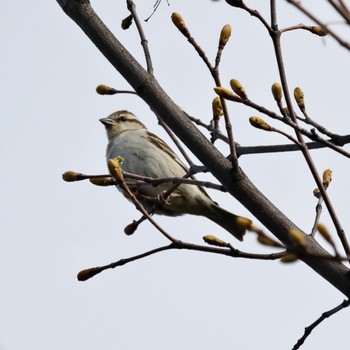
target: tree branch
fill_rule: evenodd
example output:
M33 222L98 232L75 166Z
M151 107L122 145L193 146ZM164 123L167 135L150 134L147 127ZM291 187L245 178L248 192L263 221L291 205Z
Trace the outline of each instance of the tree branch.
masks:
M305 330L304 334L297 342L293 347L292 350L295 350L299 349L306 339L317 326L327 318L342 310L350 305L350 300L344 300L341 304L334 308L328 311L323 313L318 319L309 326L305 328Z
M139 95L150 107L174 132L180 139L237 200L241 203L277 237L286 245L292 245L289 235L290 229L299 229L253 185L241 169L233 174L231 164L190 121L183 110L173 102L151 75L147 73L126 49L114 36L92 9L88 0L57 0L67 15L73 19L82 29L90 39L112 64L124 77ZM338 261L327 260L331 255L326 251L311 237L305 235L306 244L309 252L316 255L324 256L326 259L305 259L304 262L331 283L345 295L350 296L350 281L348 275L349 269Z

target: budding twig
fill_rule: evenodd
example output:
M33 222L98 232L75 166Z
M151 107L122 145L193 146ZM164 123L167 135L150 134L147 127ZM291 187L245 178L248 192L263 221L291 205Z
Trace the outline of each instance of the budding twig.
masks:
M154 71L150 52L148 46L148 40L147 40L140 21L136 11L136 6L133 0L127 0L127 7L131 14L134 20L141 39L141 45L143 49L146 61L148 73L153 76L154 75Z
M291 350L295 350L299 349L306 339L317 326L327 318L331 317L332 316L338 312L344 309L350 305L350 300L348 299L349 300L344 300L341 304L332 309L328 311L323 313L318 319L309 326L305 328L304 334L297 342Z

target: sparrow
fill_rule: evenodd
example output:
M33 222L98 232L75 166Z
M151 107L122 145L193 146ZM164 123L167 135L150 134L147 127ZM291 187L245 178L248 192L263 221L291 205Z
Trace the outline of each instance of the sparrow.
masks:
M106 155L107 161L120 156L124 159L121 166L123 171L146 177L159 178L183 177L189 171L178 157L166 143L156 135L150 132L142 122L132 113L126 110L122 110L114 113L105 118L99 119L106 129L108 140ZM149 211L153 209L156 214L171 216L179 216L185 214L199 215L207 218L224 228L242 242L245 231L245 227L236 219L240 217L227 211L214 202L202 187L196 185L184 184L179 185L164 201L154 201L165 191L174 185L170 183L163 183L157 186L148 184L144 186L136 185L136 180L127 179L127 184L144 207ZM155 208L154 203L159 203Z

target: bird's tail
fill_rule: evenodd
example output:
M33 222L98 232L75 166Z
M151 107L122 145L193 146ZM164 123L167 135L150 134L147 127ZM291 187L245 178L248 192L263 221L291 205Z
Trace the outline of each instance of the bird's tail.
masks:
M247 227L251 224L251 220L234 214L229 212L224 209L213 203L212 207L213 209L208 216L208 218L226 230L239 240L242 241Z

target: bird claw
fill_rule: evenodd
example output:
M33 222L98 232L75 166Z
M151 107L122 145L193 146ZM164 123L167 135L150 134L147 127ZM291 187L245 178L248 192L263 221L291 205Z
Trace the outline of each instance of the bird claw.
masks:
M166 205L170 206L173 205L173 201L172 200L177 197L181 197L181 195L173 192L169 195L166 195L166 191L162 192L157 196L157 199L163 206Z
M171 202L169 200L171 196L172 195L168 196L165 196L165 192L166 191L162 192L158 195L157 199L161 204L161 205L165 206L163 205L171 205Z

